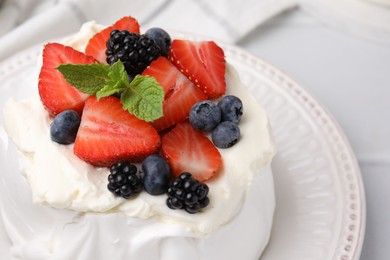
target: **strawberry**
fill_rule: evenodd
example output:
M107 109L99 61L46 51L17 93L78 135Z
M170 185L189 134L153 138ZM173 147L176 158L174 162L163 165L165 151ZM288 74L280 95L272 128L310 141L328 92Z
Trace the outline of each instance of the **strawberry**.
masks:
M50 43L45 46L43 52L43 64L39 76L38 89L42 103L49 112L53 116L65 110L71 109L76 111L81 115L82 110L84 105L84 101L88 98L88 95L80 92L69 84L62 75L61 72L56 69L59 65L71 63L72 64L88 64L98 62L93 58L85 55L85 54L75 50L71 47L56 43Z
M225 75L226 63L223 50L213 41L206 41L196 42L185 40L177 40L177 39L172 42L170 53L171 60L176 67L183 73L210 98L216 98L222 96L225 92L226 88Z
M170 166L172 175L175 177L179 176L182 172L190 172L194 178L200 181L208 180L218 173L222 165L222 159L218 150L209 139L200 132L194 129L188 121L179 123L170 131L163 136L162 141L162 153L167 160Z
M155 77L166 93L163 104L163 110L164 116L154 121L152 125L159 131L163 130L172 126L177 123L185 120L188 116L192 106L199 101L207 99L207 96L200 90L177 69L169 60L164 57L160 56L157 60L153 61L147 69L145 69L142 75L147 75Z
M89 41L86 47L85 53L90 56L94 57L101 62L106 63L106 53L105 55L106 47L106 42L110 37L110 32L115 29L120 30L128 30L129 32L133 32L139 34L140 32L140 27L138 21L134 18L129 16L125 16L119 20L113 25L108 27L101 31L95 34Z
M96 96L91 96L86 101L80 125L74 145L74 153L83 160L95 166L109 166L121 161L128 161L137 162L149 155L158 152L161 143L160 138L157 132L151 125L144 121L139 119L127 111L123 109L119 99L111 96L97 100Z

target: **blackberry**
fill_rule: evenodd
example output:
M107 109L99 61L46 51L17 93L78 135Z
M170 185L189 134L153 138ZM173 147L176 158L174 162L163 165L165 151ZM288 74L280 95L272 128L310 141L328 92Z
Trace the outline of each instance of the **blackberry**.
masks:
M153 60L157 59L160 55L160 50L155 41L150 38L146 35L141 35L134 33L132 33L126 30L121 31L117 30L112 30L109 38L106 43L107 51L106 49L107 60L106 58L107 63L111 65L115 63L116 61L121 60L130 78L134 77L136 75L141 73Z
M109 182L107 186L108 190L115 194L116 196L120 196L127 199L137 194L142 191L142 183L140 179L137 175L138 170L136 166L126 162L120 162L115 164L110 167L110 173L108 177Z
M169 187L167 192L168 196L167 202L167 206L172 209L183 209L189 213L193 214L199 212L203 208L207 207L210 201L208 197L207 197L209 190L208 186L205 184L193 179L191 174L187 172L183 173L173 181Z

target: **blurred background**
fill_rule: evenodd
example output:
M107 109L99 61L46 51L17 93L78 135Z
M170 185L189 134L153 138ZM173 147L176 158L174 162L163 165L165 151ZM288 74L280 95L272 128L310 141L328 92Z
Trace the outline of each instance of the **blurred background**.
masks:
M91 20L107 25L125 15L131 15L138 19L142 28L161 27L165 29L192 33L212 38L236 45L279 68L303 86L331 112L341 126L348 138L357 157L362 174L366 192L367 208L367 218L366 235L361 257L364 260L382 260L390 259L390 196L388 190L390 181L390 0L216 0L212 1L200 0L85 0L0 0L0 63L16 53L33 45L76 32L84 22Z

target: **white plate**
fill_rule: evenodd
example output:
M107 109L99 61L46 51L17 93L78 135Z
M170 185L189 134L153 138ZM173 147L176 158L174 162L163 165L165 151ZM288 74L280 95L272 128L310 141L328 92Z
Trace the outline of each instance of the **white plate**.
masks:
M261 259L266 260L284 259L295 260L315 259L320 260L359 260L365 229L365 201L361 175L354 155L342 131L329 112L314 99L309 93L283 73L269 64L253 56L237 47L222 43L227 59L238 71L243 82L266 109L270 119L278 148L278 153L273 163L277 203L271 240ZM0 108L4 105L6 99L12 95L19 97L28 96L28 91L23 89L23 77L33 72L42 46L36 46L20 53L0 64ZM4 147L0 145L0 164L9 164ZM0 124L0 144L6 144L8 140Z

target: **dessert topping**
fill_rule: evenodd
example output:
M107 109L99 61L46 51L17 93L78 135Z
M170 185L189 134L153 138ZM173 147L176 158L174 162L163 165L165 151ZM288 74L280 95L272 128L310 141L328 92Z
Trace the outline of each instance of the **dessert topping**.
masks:
M94 57L99 61L105 63L107 58L106 53L106 43L110 36L111 31L115 30L125 30L139 34L140 32L140 27L138 21L132 17L126 16L117 21L113 26L110 26L99 32L94 35L89 41L86 47L85 53L90 56Z
M184 172L177 177L172 183L168 189L168 193L167 206L172 209L183 209L187 212L193 214L199 212L203 208L207 207L210 201L207 195L208 195L209 188L206 184L202 183L195 179L193 179L191 174L187 172Z
M44 106L49 112L53 116L65 110L74 110L81 115L84 105L85 100L90 96L84 93L71 86L55 68L60 65L69 63L74 64L89 64L97 62L94 58L87 56L83 53L72 48L58 43L47 43L43 50L43 64L39 76L38 90L42 102Z
M80 123L81 120L79 115L76 111L72 110L66 110L56 115L51 125L50 130L51 140L60 144L72 144L75 140Z
M110 173L108 176L108 183L107 187L109 191L110 191L117 196L120 196L126 199L134 196L142 191L142 184L137 174L138 171L136 166L127 162L120 162L113 164L110 168Z
M219 107L214 102L209 100L205 100L197 103L192 107L189 116L189 120L193 127L198 130L203 131L210 131L214 129L221 121L221 111Z
M142 163L143 180L142 180L145 191L152 195L159 195L164 193L167 191L171 176L170 169L168 164L164 158L160 156L155 154L156 155L151 155L144 159Z
M226 63L223 50L213 41L207 41L195 42L187 40L181 40L175 39L172 43L170 53L170 57L174 65L183 73L210 98L216 98L221 96L225 93L226 89L225 75Z
M164 57L159 57L157 60L153 61L150 65L141 75L148 75L154 77L159 83L165 91L165 97L163 103L163 117L160 118L152 122L152 125L159 131L163 130L170 127L179 122L186 120L188 117L189 112L192 106L198 101L207 99L207 95L198 88L167 59Z
M241 119L243 112L243 106L242 102L238 97L231 95L226 95L228 96L224 96L218 103L218 107L219 106L222 112L222 121L229 121L238 124Z
M102 98L98 101L95 96L92 96L86 101L80 125L74 145L74 152L79 158L96 166L108 166L121 161L131 161L133 162L140 161L149 155L157 153L160 147L160 137L157 132L151 125L122 109L122 105L117 98L111 96Z
M174 128L163 136L162 141L162 153L167 160L170 166L172 174L175 178L184 172L190 172L194 178L200 181L205 181L211 178L218 173L222 165L222 157L218 150L208 138L201 132L194 129L189 122L185 121L177 124Z
M153 121L163 115L162 107L162 103L164 99L164 92L162 88L154 78L145 76L138 75L129 83L127 74L121 61L118 61L111 66L104 64L79 65L71 64L61 65L57 68L63 75L66 80L73 86L85 93L90 94L95 94L98 99L104 97L112 95L116 93L121 93L120 100L124 108L139 118L146 121Z
M148 37L154 40L157 45L160 49L162 57L163 56L168 57L171 44L171 38L169 34L164 30L161 28L154 27L147 30L145 33Z
M214 145L220 148L228 148L232 146L237 143L240 137L240 131L239 127L234 123L229 121L225 121L221 123L213 130L212 135L212 140L214 144Z
M130 77L134 77L136 75L141 73L152 61L156 59L160 56L160 48L156 45L155 41L150 38L146 35L140 35L136 33L131 33L126 30L121 31L117 30L114 30L110 32L110 37L106 44L107 48L106 52L108 64L113 65L116 61L120 60L123 64L127 72Z

